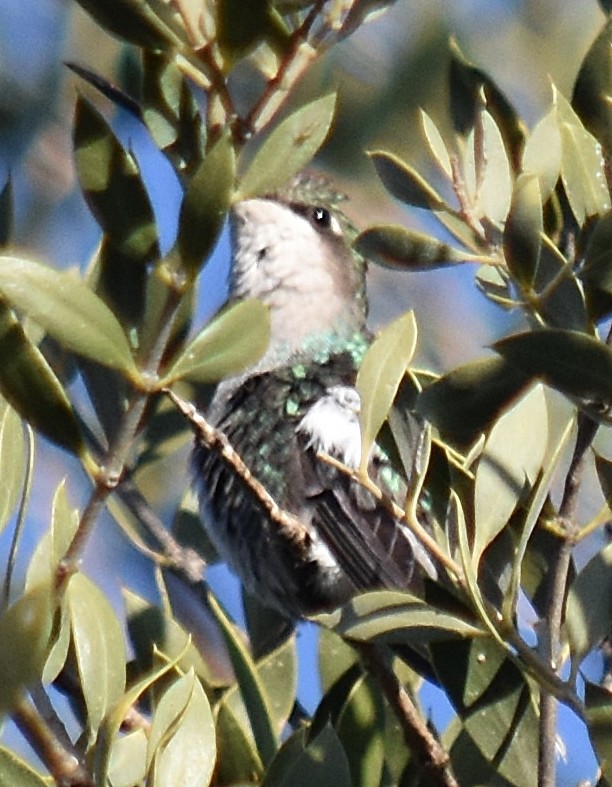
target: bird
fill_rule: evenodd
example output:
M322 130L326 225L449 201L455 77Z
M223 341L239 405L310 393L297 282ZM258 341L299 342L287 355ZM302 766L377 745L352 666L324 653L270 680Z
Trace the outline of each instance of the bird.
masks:
M404 523L397 520L388 506L339 465L355 471L361 458L360 397L355 385L359 367L374 337L367 327L366 259L352 247L357 231L341 210L344 198L325 177L300 174L281 190L236 202L230 213L231 257L228 304L256 297L269 308L270 342L262 358L245 371L219 384L206 413L207 422L222 435L246 470L242 472L197 432L191 466L203 523L215 548L243 583L246 591L290 621L333 609L363 591L382 588L409 589L415 573L415 538ZM391 498L404 488L383 448L375 444L369 459L369 477ZM282 517L271 516L272 505L295 525L294 529L282 526Z

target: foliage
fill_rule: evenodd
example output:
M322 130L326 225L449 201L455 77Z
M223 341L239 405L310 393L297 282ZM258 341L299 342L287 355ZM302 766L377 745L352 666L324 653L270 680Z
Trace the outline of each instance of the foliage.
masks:
M94 105L79 98L74 121L75 159L80 185L103 238L87 274L60 271L9 251L12 214L10 185L0 194L0 237L6 252L0 259L0 468L0 528L19 510L0 620L1 711L12 716L54 778L62 784L162 785L251 784L447 784L554 784L556 702L566 703L587 725L606 785L612 730L612 700L606 688L580 679L581 664L611 630L612 606L609 545L577 572L573 549L610 518L612 455L601 454L612 405L612 351L607 327L612 316L610 50L612 28L609 20L583 61L571 102L553 86L549 112L529 131L496 84L450 42L449 109L454 134L446 140L431 116L421 113L423 141L446 189L434 186L410 164L387 150L370 151L370 158L389 196L436 218L446 241L393 223L370 226L356 240L356 249L383 265L412 270L477 263L474 284L494 305L522 314L524 329L495 343L494 354L437 376L412 365L418 329L411 313L391 324L372 345L359 376L365 451L381 428L409 488L404 506L394 508L439 568L438 580L424 579L422 595L385 591L370 593L319 619L323 696L313 718L300 717L295 707L297 663L294 637L262 654L268 614L251 600L245 637L201 578L202 560L195 555L193 501L186 495L167 530L138 491L138 476L163 460L188 431L162 392L177 383L192 393L248 366L266 350L268 318L261 304L250 301L224 310L191 340L194 286L216 243L231 201L268 192L305 167L320 149L332 122L336 97L328 93L281 117L284 99L315 59L391 3L385 0L327 3L304 0L229 1L79 0L102 27L140 50L141 94L129 97L95 74L76 69L108 98L137 116L184 186L176 242L162 255L153 211L138 163ZM156 569L161 606L124 591L129 655L120 618L98 586L79 569L91 528L105 505ZM79 459L92 484L82 512L71 508L68 483L57 488L48 529L33 555L21 594L11 580L32 481L33 436L20 420ZM456 712L448 728L432 733L416 697L422 678L397 656L416 650L425 676L438 682ZM583 523L577 514L585 464L597 434L596 470L605 504L591 521ZM190 637L170 590L176 581L207 617L217 642L214 655L195 626ZM0 783L42 785L49 782L6 747L0 747ZM246 63L264 76L261 92L245 115L238 112L231 88ZM46 696L53 686L68 694L80 730L73 743ZM93 429L72 393L76 379L85 387L96 417ZM407 411L424 419L417 450L405 427ZM534 648L523 613L527 606L538 619ZM424 529L418 512L425 506L434 525ZM363 467L359 479L377 494ZM232 668L219 668L219 650Z

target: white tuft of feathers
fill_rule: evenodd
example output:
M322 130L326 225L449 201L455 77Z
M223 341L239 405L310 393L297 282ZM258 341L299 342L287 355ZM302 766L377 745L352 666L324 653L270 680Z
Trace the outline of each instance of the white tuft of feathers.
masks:
M310 408L299 424L298 430L309 437L308 447L335 457L349 467L355 469L359 467L361 456L361 435L359 423L360 398L356 389L348 386L333 386Z

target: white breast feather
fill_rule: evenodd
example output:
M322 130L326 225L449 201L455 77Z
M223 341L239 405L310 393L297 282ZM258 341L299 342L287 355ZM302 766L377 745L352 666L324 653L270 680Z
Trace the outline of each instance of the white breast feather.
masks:
M328 389L327 393L312 406L303 418L297 430L309 436L308 446L335 457L348 466L355 469L359 467L361 456L361 437L358 417L360 406L359 394L354 388L346 386L335 386Z

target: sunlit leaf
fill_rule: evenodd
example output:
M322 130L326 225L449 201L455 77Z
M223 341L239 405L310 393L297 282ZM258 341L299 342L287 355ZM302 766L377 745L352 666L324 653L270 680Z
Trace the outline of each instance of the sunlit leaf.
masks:
M49 781L34 770L28 763L21 759L13 751L0 745L0 784L13 787L49 787Z
M96 732L106 714L122 695L125 687L125 647L122 628L108 600L95 584L82 573L77 573L71 577L67 590L72 636L83 694L87 708L87 720L90 731Z
M160 787L171 784L175 787L206 787L210 782L215 765L216 755L215 729L210 705L201 685L192 670L178 679L165 691L156 707L149 737L148 752L149 764L154 760L154 776L152 783Z
M25 447L21 420L13 408L4 403L0 407L0 472L2 479L0 486L0 533L8 521L21 496L25 469Z
M117 739L113 748L109 770L109 780L113 787L133 787L143 781L146 775L146 762L147 738L144 729L139 729L126 734Z
M122 147L107 123L97 110L84 99L79 99L76 110L74 130L75 160L78 177L86 199L95 217L113 245L125 256L145 263L158 255L157 229L151 204L134 157Z
M355 248L360 254L386 267L414 270L424 270L451 265L480 257L469 252L456 249L423 233L407 229L400 225L377 225L367 229L359 235L355 242Z
M582 660L612 629L612 545L608 545L594 556L579 573L569 589L566 608L565 625L572 655L574 675Z
M474 557L478 559L486 547L507 523L516 505L523 495L525 484L533 484L541 467L548 438L547 409L542 386L536 386L517 403L499 418L488 435L476 469L474 490L475 500L474 504L476 528L473 549Z
M529 174L522 174L516 179L510 208L504 230L503 242L505 259L511 272L517 281L524 287L531 289L535 280L540 259L541 241L543 230L543 215L541 198L537 176Z
M443 210L446 206L444 200L427 182L419 173L395 155L384 151L371 151L368 155L374 163L378 176L389 193L404 203L418 207L433 210Z
M27 314L67 349L101 364L127 372L136 372L126 337L117 320L108 307L72 272L58 271L34 261L6 256L0 258L0 293L16 309Z
M84 448L78 424L65 390L39 349L28 337L22 325L8 306L0 300L0 356L2 360L0 367L0 391L13 408L38 431L49 439L76 454L82 454ZM3 264L0 258L0 279L2 276Z
M257 152L239 183L239 190L236 200L255 197L270 193L283 186L307 165L322 145L329 131L334 113L336 94L331 93L308 104L295 111L274 129Z
M443 173L450 179L452 178L452 168L449 153L445 143L437 127L431 118L424 110L420 110L420 117L423 131L434 159Z
M562 149L561 137L556 109L553 107L534 127L526 141L522 161L523 172L537 175L542 202L545 203L550 197L560 176Z
M612 350L603 343L592 337L580 332L549 329L515 335L496 343L493 348L508 361L526 374L541 378L548 384L569 396L598 401L612 402Z
M561 176L570 205L578 223L582 225L587 217L604 213L610 209L610 196L606 182L604 161L600 143L585 129L580 120L568 102L559 92L555 90L555 103L562 142Z
M356 385L361 401L359 420L361 432L361 471L366 472L373 443L389 411L400 383L414 354L417 338L417 329L413 311L409 311L386 327L376 338L368 350L358 372Z
M0 616L0 673L2 677L0 684L0 715L13 709L25 687L40 679L49 648L52 631L55 602L55 594L54 583L42 583L30 589Z
M511 169L501 133L492 115L488 111L483 111L481 117L483 140L483 177L478 189L478 205L482 214L495 224L502 224L506 217L510 204L512 189Z
M186 379L198 382L216 382L226 377L234 375L254 364L266 350L269 339L269 316L267 307L260 301L252 299L237 304L224 311L210 322L187 347L166 374L161 384L166 385L179 379Z

